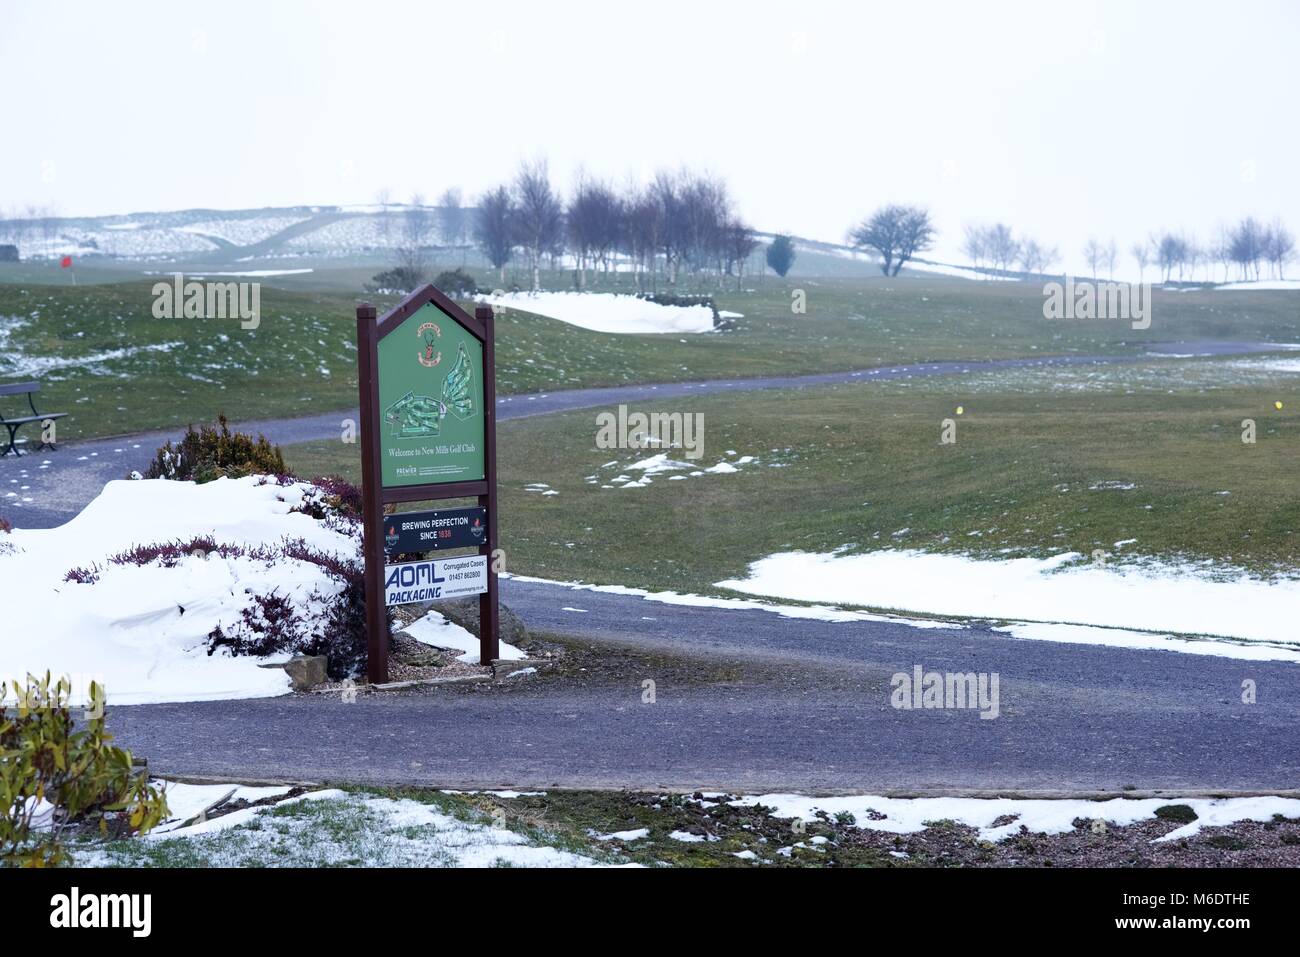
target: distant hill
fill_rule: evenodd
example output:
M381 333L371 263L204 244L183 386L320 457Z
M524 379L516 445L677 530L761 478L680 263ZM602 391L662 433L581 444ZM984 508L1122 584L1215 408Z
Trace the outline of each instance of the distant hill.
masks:
M382 206L303 206L234 210L194 209L87 217L58 217L0 220L0 243L13 243L24 260L46 260L68 255L80 258L146 262L200 260L210 264L305 258L348 258L390 251L400 238L405 204ZM879 275L879 258L843 244L794 236L798 257L792 275L853 276ZM906 271L944 274L967 278L982 278L980 270L918 260ZM430 214L432 243L445 247L453 244L438 232L438 207L421 207ZM774 233L756 232L761 242L770 243Z

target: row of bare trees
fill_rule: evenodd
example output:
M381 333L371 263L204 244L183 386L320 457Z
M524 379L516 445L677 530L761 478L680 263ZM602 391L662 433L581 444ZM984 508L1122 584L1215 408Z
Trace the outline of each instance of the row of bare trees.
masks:
M751 228L739 216L724 180L687 169L658 172L649 183L616 187L609 182L581 173L567 201L552 185L545 160L522 163L513 181L490 190L480 198L472 223L473 240L504 282L505 267L517 258L524 260L533 290L539 289L541 268L548 259L554 269L568 256L579 288L585 288L589 273L606 276L620 260L630 265L639 291L662 280L674 288L683 274L715 276L719 284L730 275L739 282L758 243Z
M1060 258L1059 248L1048 246L1029 236L1016 236L1011 227L1002 222L989 225L968 224L964 231L963 249L967 257L979 268L995 272L1006 273L1018 268L1025 273L1043 273L1050 269Z
M1253 217L1246 217L1233 227L1221 227L1211 242L1201 245L1192 234L1162 230L1130 246L1129 254L1145 281L1147 268L1154 266L1163 282L1197 281L1198 275L1207 281L1216 281L1220 267L1223 273L1217 281L1228 282L1234 275L1241 280L1284 279L1286 265L1295 258L1296 240L1279 218L1266 225ZM976 267L992 273L1008 273L1015 270L1031 274L1048 273L1060 260L1059 249L1042 245L1029 236L1016 236L1010 226L999 224L966 226L963 252ZM1093 237L1081 249L1092 278L1114 279L1121 253L1115 239L1103 240Z
M1130 252L1144 275L1148 265L1154 265L1163 281L1195 281L1198 273L1213 281L1218 269L1222 270L1222 281L1226 282L1235 277L1244 281L1256 281L1266 278L1285 279L1286 266L1295 258L1296 239L1278 217L1266 224L1248 215L1235 225L1220 227L1209 242L1200 244L1192 234L1165 230L1154 233L1145 241L1134 244Z

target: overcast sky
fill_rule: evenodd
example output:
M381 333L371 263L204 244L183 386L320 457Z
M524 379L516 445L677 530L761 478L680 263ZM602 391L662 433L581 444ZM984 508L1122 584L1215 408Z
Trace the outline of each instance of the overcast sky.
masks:
M204 207L368 203L386 186L396 200L460 185L470 197L510 175L522 157L547 157L560 186L580 167L617 180L687 163L723 175L753 226L834 240L878 203L901 200L929 205L942 232L941 251L956 249L965 222L1001 220L1060 248L1075 262L1087 237L1116 238L1123 249L1157 226L1186 228L1207 239L1217 224L1247 213L1285 219L1300 233L1300 2L1234 2L825 3L689 2L305 3L276 0L173 3L1 0L0 71L5 135L0 153L0 208L53 204L66 216Z

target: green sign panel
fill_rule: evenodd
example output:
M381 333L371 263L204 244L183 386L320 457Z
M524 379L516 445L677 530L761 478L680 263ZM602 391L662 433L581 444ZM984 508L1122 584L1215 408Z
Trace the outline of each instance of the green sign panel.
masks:
M378 382L380 421L381 484L387 487L472 481L485 479L485 428L483 412L483 346L476 337L433 304L428 302L378 342Z

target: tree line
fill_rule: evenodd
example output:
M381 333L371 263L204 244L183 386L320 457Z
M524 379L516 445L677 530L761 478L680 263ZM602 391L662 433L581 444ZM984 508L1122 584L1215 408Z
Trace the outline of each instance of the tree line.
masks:
M504 282L506 266L519 260L527 268L531 289L539 289L542 266L572 268L578 288L585 288L589 277L606 276L622 262L633 274L638 291L663 281L674 287L683 275L715 277L720 286L728 276L740 283L759 241L750 225L741 218L724 180L686 168L657 172L649 182L620 185L581 173L567 198L552 184L545 160L523 162L512 180L488 190L479 198L468 226L474 243Z
M1267 224L1247 215L1235 225L1220 227L1211 241L1201 244L1189 233L1160 229L1129 246L1128 254L1139 270L1140 278L1145 281L1147 269L1154 266L1162 282L1195 282L1200 275L1206 281L1228 282L1235 277L1246 282L1268 278L1285 279L1285 266L1295 258L1296 240L1279 218ZM988 225L967 225L962 250L975 267L1003 275L1017 270L1029 274L1047 274L1061 259L1058 247L1048 247L1027 236L1016 236L1007 224L999 223ZM1116 239L1102 240L1092 236L1080 250L1093 279L1114 279L1121 256ZM1216 280L1219 268L1223 275Z

